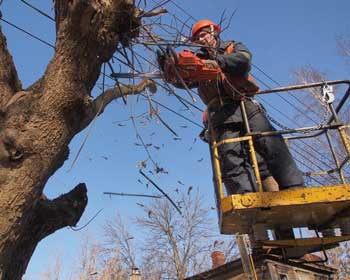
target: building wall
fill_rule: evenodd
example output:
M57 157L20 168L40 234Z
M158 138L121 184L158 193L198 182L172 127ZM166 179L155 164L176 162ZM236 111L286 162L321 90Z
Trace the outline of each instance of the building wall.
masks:
M328 280L333 279L331 276L331 278L327 275L318 273L295 267L284 264L279 263L269 260L267 261L266 262L267 268L270 274L271 280Z
M255 266L259 280L331 280L335 279L334 276L337 270L335 268L321 264L304 264L299 261L293 261L286 263L280 260L280 258L275 256L271 256L255 260ZM240 260L235 260L213 269L193 276L186 279L187 280L248 280L247 276L243 273L242 265ZM320 259L311 258L307 261L316 261Z

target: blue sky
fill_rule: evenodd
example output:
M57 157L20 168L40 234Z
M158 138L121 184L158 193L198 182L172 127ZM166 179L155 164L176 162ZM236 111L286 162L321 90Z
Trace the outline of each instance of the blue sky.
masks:
M291 70L308 64L326 73L329 79L348 79L349 68L339 56L336 47L336 37L342 35L350 36L350 22L348 18L350 2L346 0L339 0L331 2L323 0L295 1L251 1L197 0L193 1L173 0L180 6L185 9L194 19L190 18L188 22L193 25L195 19L208 18L217 21L225 9L227 17L236 9L236 12L229 27L222 35L222 39L232 39L244 42L254 54L254 63L283 85L292 84ZM109 198L101 193L105 191L157 194L152 188L147 189L144 184L140 184L137 164L147 157L143 149L133 144L137 141L134 129L130 121L120 122L129 118L131 113L136 115L147 111L147 103L141 99L131 98L126 106L119 100L112 103L101 117L95 123L89 138L72 170L68 171L73 159L87 132L83 132L72 141L70 158L66 163L48 182L45 192L51 199L68 191L80 182L86 182L88 187L89 204L79 224L83 225L98 211L103 208L102 212L84 230L76 232L69 229L63 229L48 237L39 244L28 267L26 279L39 279L40 272L46 268L54 254L60 254L64 260L64 268L69 270L78 257L79 242L87 232L99 241L101 234L101 225L118 211L133 229L132 217L141 213L135 202L147 202L140 199L117 197ZM176 187L182 187L177 183L178 179L187 186L192 185L200 189L209 206L214 205L208 147L199 141L193 142L201 129L161 108L161 115L178 133L181 141L174 140L168 130L154 119L145 128L138 122L138 129L145 141L161 147L159 151L152 149L152 156L169 174L152 176L170 195ZM20 78L26 88L44 73L47 64L53 55L53 50L44 44L33 39L2 22L2 28L8 39L8 46L14 58ZM1 9L4 18L53 44L55 40L54 23L30 9L18 0L4 0ZM160 90L154 98L201 124L201 113L196 110L184 112L181 104ZM53 16L51 1L32 0L29 2ZM189 17L170 2L165 7L184 21ZM253 68L253 73L270 85L275 86L258 71ZM98 94L101 90L96 88L94 94ZM197 106L204 107L199 101ZM148 6L152 7L152 0ZM185 93L178 92L186 97Z

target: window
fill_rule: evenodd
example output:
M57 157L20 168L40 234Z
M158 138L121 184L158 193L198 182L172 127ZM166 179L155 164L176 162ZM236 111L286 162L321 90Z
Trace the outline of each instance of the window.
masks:
M329 276L325 276L315 275L315 280L324 280L331 279L327 277Z
M286 274L279 274L279 279L282 280L288 280L288 278Z

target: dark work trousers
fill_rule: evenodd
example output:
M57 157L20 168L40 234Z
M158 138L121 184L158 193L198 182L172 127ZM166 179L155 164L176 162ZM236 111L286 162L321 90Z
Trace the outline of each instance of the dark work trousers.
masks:
M278 183L281 190L287 189L291 187L302 186L304 183L302 175L291 155L287 146L280 135L275 136L259 137L254 138L254 144L259 162L259 169L265 170L265 174L270 173ZM218 149L220 158L222 178L228 194L255 192L257 191L257 186L248 151L248 145L246 141L243 142L229 143L221 145ZM218 110L209 110L211 124L214 129L217 141L237 137L244 136L246 132L244 126L239 101L223 105ZM263 110L259 104L251 100L246 100L245 103L249 124L252 132L261 131L276 131L266 117ZM265 163L261 163L261 157ZM266 172L266 165L268 170Z

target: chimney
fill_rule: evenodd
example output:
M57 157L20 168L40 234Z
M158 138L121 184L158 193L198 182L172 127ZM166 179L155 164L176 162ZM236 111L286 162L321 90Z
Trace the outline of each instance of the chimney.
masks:
M139 269L137 267L133 267L135 268L132 268L132 272L130 276L130 280L141 280L141 275Z
M213 251L211 255L212 261L212 268L215 268L221 266L225 264L225 256L223 252L219 251Z

